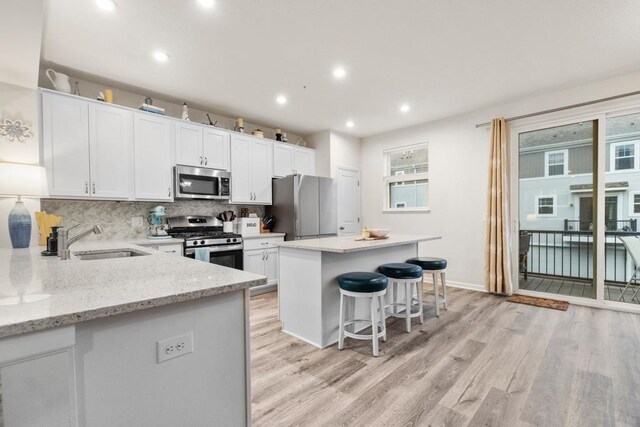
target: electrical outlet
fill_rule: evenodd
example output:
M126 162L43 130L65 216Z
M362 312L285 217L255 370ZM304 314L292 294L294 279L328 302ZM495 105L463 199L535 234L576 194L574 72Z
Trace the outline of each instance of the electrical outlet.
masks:
M131 222L132 227L135 228L143 228L144 226L144 221L143 217L139 216L134 216L136 217L132 217Z
M157 364L193 352L193 332L188 332L188 333L178 336L157 341Z

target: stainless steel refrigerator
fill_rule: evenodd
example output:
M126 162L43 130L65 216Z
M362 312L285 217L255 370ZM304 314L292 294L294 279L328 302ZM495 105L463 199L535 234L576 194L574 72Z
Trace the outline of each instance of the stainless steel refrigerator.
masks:
M293 175L288 177L273 179L272 206L266 206L266 213L275 217L275 224L272 231L286 233L285 240L291 240L333 236L337 235L337 198L336 181L330 178L307 175Z

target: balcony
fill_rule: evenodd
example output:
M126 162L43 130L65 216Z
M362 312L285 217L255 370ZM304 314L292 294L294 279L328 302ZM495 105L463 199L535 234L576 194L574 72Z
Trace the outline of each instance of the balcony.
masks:
M521 230L531 235L525 263L522 253L527 245L521 240L521 270L519 288L533 291L590 298L596 298L592 283L593 275L593 235L591 231L579 231L585 226L579 221L565 220L565 230ZM636 286L630 286L621 298L622 290L633 273L636 267L619 237L626 236L640 236L637 231L637 221L634 219L622 221L610 221L611 231L605 231L605 299L636 304L640 304L640 294L632 301Z

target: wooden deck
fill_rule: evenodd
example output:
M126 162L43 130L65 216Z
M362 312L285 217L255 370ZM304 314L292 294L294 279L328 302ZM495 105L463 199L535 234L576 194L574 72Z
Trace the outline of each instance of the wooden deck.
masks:
M593 286L589 283L584 281L576 281L560 278L556 278L545 276L536 276L529 274L526 281L521 275L519 285L520 289L559 295L565 295L589 298L594 298ZM605 285L605 299L616 301L620 298L621 292L624 286L610 285ZM630 301L636 288L632 285L625 293L624 302L636 304L640 304L640 292L636 300Z

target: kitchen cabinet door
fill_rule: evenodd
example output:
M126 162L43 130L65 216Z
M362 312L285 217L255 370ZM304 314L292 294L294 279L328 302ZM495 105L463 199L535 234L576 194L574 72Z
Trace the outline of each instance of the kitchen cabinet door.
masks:
M265 255L264 251L260 250L254 250L250 251L244 251L243 258L243 270L252 273L261 275L265 275Z
M173 201L172 182L172 157L171 124L168 119L144 113L134 113L134 154L135 176L135 199L140 200Z
M265 274L268 280L267 284L274 284L278 283L278 250L279 249L275 248L265 250L265 267Z
M87 102L80 99L54 94L42 93L42 110L43 158L47 174L50 196L90 197L89 186L90 177L89 164L89 131L88 108Z
M203 130L201 125L194 124L187 122L173 122L176 152L176 164L199 167L204 165L204 157L202 152L203 134Z
M284 177L294 173L294 146L282 143L274 143L273 154L273 177Z
M230 169L229 160L229 149L230 137L229 133L215 129L204 127L203 148L204 166L210 168L224 170L228 171Z
M250 138L238 135L232 135L231 142L231 203L250 203L253 199L253 193L251 185L252 166L251 162L252 142Z
M315 152L314 150L297 147L295 147L295 154L294 169L296 174L307 175L315 175Z
M89 104L89 126L90 132L89 143L90 149L91 197L126 200L133 198L133 138L132 131L133 119L130 111L107 105Z
M257 204L266 204L270 205L272 203L273 151L273 142L266 140L262 140L257 138L253 141L251 153L251 163L252 189L254 194L253 201Z

